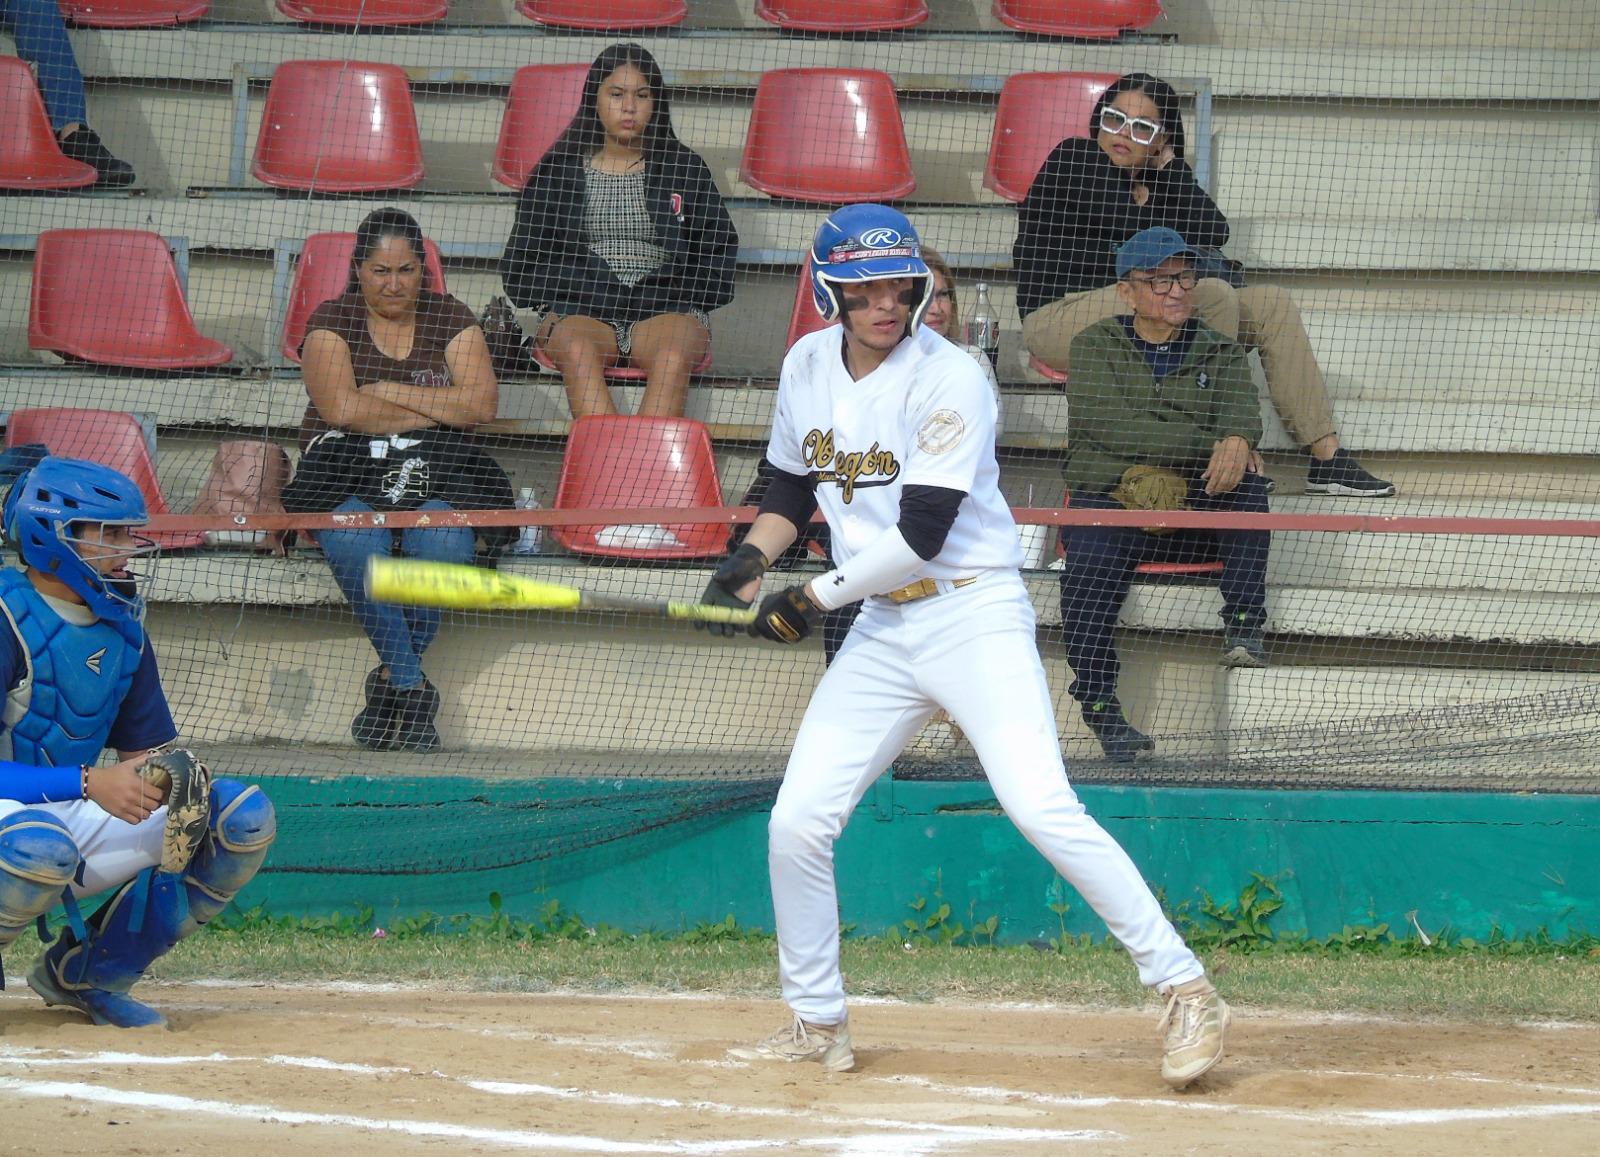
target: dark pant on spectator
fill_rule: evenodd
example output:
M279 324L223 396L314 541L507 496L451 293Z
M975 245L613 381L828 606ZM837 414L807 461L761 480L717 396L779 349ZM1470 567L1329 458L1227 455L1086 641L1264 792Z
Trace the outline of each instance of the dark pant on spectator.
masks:
M1065 565L1060 581L1062 618L1066 656L1076 678L1068 692L1083 705L1103 702L1114 697L1121 665L1113 643L1114 627L1137 568L1143 562L1196 562L1222 560L1223 622L1259 627L1265 619L1265 581L1270 535L1267 531L1182 531L1160 536L1132 527L1091 527L1063 526ZM1192 481L1187 503L1196 510L1267 512L1268 503L1263 476L1248 472L1232 493L1207 496L1200 481ZM1073 493L1069 504L1072 509L1122 509L1108 494Z

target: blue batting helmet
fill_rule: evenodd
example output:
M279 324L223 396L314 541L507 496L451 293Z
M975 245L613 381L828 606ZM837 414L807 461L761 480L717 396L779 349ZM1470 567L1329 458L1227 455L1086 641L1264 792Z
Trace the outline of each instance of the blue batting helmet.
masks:
M56 578L80 596L97 617L118 620L142 621L145 605L136 583L142 576L106 576L84 559L77 548L82 541L74 532L74 524L139 526L148 522L148 509L142 493L132 480L114 469L85 460L49 456L20 476L7 495L0 513L6 535L27 565ZM146 539L139 546L125 553L124 558L153 555L158 548Z
M919 235L904 214L886 205L868 203L845 206L830 215L818 230L809 257L809 269L816 307L825 322L839 321L844 312L841 287L847 284L906 277L920 279L921 288L911 310L910 327L918 326L932 298L933 279L921 256Z

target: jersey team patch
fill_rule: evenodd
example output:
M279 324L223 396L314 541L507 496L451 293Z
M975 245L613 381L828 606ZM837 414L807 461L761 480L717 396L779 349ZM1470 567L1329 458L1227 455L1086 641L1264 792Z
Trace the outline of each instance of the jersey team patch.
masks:
M919 448L928 454L937 455L948 452L960 444L965 432L965 423L959 413L950 409L940 409L929 416L917 432L916 441Z

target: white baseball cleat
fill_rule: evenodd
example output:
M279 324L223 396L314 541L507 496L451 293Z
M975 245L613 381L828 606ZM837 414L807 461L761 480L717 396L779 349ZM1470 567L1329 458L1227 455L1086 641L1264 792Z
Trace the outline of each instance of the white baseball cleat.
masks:
M847 1018L834 1026L810 1024L795 1015L791 1024L775 1032L754 1045L728 1049L729 1055L741 1060L794 1062L819 1061L827 1072L843 1072L851 1070L855 1063Z
M1161 990L1168 1000L1160 1027L1164 1040L1162 1077L1173 1089L1182 1089L1213 1068L1223 1057L1226 1033L1232 1017L1229 1008L1209 979L1203 977Z

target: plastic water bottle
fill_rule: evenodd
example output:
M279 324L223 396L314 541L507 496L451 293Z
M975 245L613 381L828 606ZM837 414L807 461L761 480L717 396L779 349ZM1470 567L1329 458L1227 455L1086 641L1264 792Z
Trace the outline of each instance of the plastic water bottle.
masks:
M509 552L515 555L533 555L541 552L543 527L530 525L521 527L516 541L512 546ZM541 508L534 487L523 487L519 491L515 506L518 510L536 510Z
M999 367L1000 320L989 296L989 286L985 281L976 284L976 299L974 307L965 324L965 342L982 350L993 366Z

